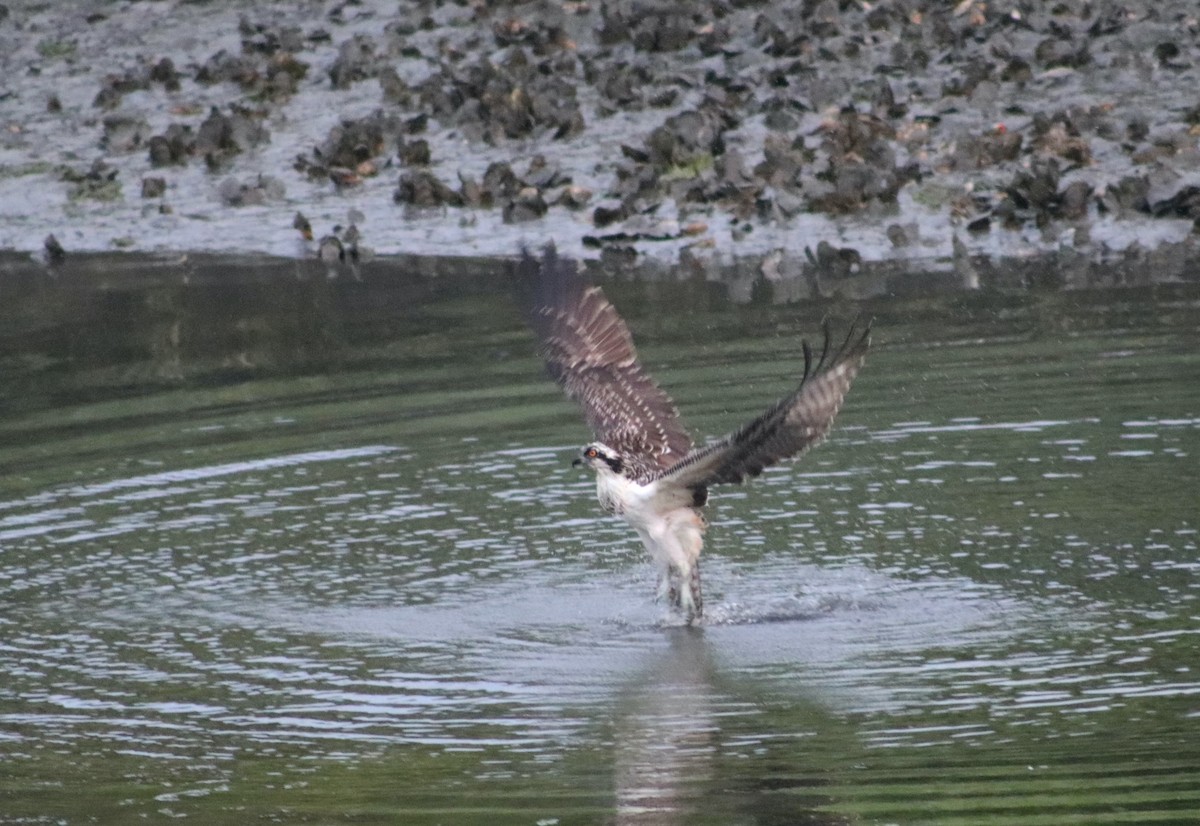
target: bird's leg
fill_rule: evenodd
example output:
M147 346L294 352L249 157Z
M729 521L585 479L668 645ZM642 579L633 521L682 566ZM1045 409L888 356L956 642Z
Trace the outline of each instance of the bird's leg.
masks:
M696 509L680 509L667 515L667 535L663 544L662 554L665 558L673 593L672 606L682 613L686 622L690 624L702 615L703 606L699 567L699 558L702 548L705 523L701 514Z
M698 558L692 565L690 578L688 584L689 595L692 609L689 618L689 622L693 619L703 616L703 603L700 572Z
M703 603L701 593L698 560L685 571L676 571L679 583L676 589L677 597L673 605L683 613L688 624L702 616Z
M655 599L658 601L666 600L668 604L673 606L677 604L676 589L672 586L671 574L669 566L660 567Z
M683 601L690 597L683 586L682 579L674 565L668 565L660 571L660 575L656 599L661 600L665 599L670 609L675 610L683 610Z

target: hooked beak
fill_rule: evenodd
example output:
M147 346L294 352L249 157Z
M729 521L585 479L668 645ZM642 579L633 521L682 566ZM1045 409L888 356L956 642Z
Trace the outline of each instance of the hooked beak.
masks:
M571 463L572 467L579 467L583 464L583 460L577 456Z

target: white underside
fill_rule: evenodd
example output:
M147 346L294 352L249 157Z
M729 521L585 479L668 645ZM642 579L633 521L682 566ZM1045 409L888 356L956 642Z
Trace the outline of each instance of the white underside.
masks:
M650 556L664 576L674 570L685 582L689 578L703 546L703 525L698 515L692 509L688 508L652 515L644 521L638 522L627 520L635 528Z
M659 570L659 593L663 598L674 588L681 606L690 614L698 612L698 606L693 605L691 583L703 545L705 522L696 509L691 506L691 490L660 487L660 481L644 486L613 473L601 471L597 476L597 494L603 504L606 500L617 503L617 513L636 530L652 560Z

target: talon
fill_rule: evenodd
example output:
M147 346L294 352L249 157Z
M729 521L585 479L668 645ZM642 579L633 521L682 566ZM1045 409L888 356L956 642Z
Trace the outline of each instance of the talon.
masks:
M671 594L671 581L664 572L664 574L659 574L659 585L654 594L654 602L659 603L665 599L669 601L672 599Z
M703 612L703 603L700 574L698 561L692 569L689 584L690 598L690 602L693 607L693 617L698 618L702 616Z
M672 579L678 579L678 585L673 583L671 587L671 605L684 615L688 624L701 617L703 613L703 603L698 562L694 563L688 571L671 570Z

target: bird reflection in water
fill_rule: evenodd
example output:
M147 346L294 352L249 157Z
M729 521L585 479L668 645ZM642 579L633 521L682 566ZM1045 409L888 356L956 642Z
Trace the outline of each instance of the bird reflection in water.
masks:
M693 811L697 791L707 787L712 777L718 730L714 713L711 657L702 630L691 626L669 629L669 649L648 673L640 675L636 688L625 698L617 729L615 776L618 824L662 824L687 822Z
M827 769L794 761L796 755L782 756L781 776L763 775L761 764L744 776L730 760L731 742L747 732L733 730L740 716L734 709L754 706L755 727L770 718L741 690L730 696L729 674L720 674L703 628L682 626L667 629L667 647L650 668L636 675L619 703L615 731L615 823L626 826L671 826L675 824L750 822L761 824L807 824L811 826L844 826L853 821L827 809L832 800L814 789L826 783ZM830 719L825 711L817 710L817 718Z

